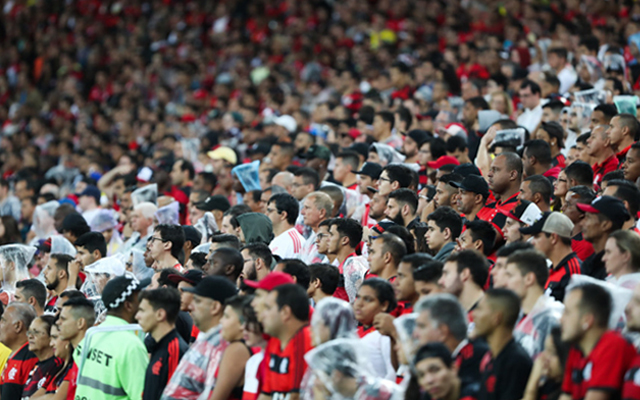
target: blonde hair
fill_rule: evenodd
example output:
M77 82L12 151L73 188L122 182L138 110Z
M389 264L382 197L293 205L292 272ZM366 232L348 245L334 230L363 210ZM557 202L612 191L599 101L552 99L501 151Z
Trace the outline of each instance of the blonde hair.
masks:
M500 96L502 97L506 107L506 113L508 117L511 117L514 112L513 103L511 99L507 93L503 91L498 91L491 94L491 99L489 100L493 100L494 96ZM491 106L491 101L489 103Z
M616 245L621 252L628 252L630 255L630 266L633 271L637 271L640 270L640 235L630 230L619 230L612 233L609 237L615 240Z

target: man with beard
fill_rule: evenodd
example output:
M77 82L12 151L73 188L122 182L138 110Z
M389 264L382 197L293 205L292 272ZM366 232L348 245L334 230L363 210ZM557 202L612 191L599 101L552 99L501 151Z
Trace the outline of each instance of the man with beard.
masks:
M387 206L387 196L376 193L373 197L371 203L370 201L370 206L369 217L373 219L377 222L383 221L386 217L385 213Z
M55 312L56 308L55 305L59 295L67 289L69 281L69 264L73 261L73 257L65 254L52 254L47 265L45 267L43 271L44 282L48 290L52 292L52 296L46 304L44 310L46 312Z
M429 140L429 136L427 132L422 130L416 129L408 132L406 136L402 146L402 152L406 155L405 163L408 164L418 163L418 152L420 148L423 144Z
M392 191L389 195L385 212L386 217L397 224L405 227L409 229L418 221L417 211L418 205L418 196L416 192L410 189L403 189L405 188Z
M271 272L272 259L272 253L267 245L260 243L252 243L242 248L241 252L244 262L242 273L243 280L260 281Z
M370 162L365 162L359 171L353 171L357 176L357 180L358 184L357 189L360 194L370 199L374 196L378 180L382 171L382 167L378 164ZM367 204L363 204L356 208L351 218L358 220L364 226L370 227L376 224L376 220L370 216L371 201L367 201Z
M450 182L455 182L460 183L463 179L462 175L451 173L440 177L436 185L436 192L433 198L434 206L435 208L442 207L450 207L456 210L456 202L458 191Z

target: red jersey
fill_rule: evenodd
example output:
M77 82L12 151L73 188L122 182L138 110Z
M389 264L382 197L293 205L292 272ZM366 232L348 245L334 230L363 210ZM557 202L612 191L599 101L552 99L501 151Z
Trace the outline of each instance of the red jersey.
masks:
M619 161L615 154L611 156L602 163L600 164L597 163L592 166L594 174L594 179L593 183L599 187L602 182L602 178L608 173L617 170L618 168Z
M77 376L78 371L76 362L71 362L55 379L51 379L48 383L45 389L47 394L51 394L56 393L64 382L68 382L67 393L66 400L74 400L75 396Z
M8 359L5 367L0 377L1 397L5 399L20 399L22 396L23 388L29 377L30 372L32 371L38 361L38 359L33 352L29 351L27 342L23 346Z
M593 244L584 240L582 233L579 233L572 238L571 245L572 249L576 254L578 258L582 261L586 260L589 257L594 254Z
M273 400L278 400L285 399L288 393L296 393L300 391L301 382L307 367L304 356L312 347L311 340L310 328L306 326L299 330L283 349L279 340L269 340L265 354L265 358L268 357L264 372L262 389L262 393L271 396Z
M562 392L570 395L575 400L583 400L590 389L607 391L619 394L622 388L624 377L636 355L633 345L616 332L610 331L604 333L589 355L585 357L581 350L574 347L570 351L567 359L562 388Z
M632 362L630 369L625 373L622 394L622 400L640 400L640 354L636 354Z

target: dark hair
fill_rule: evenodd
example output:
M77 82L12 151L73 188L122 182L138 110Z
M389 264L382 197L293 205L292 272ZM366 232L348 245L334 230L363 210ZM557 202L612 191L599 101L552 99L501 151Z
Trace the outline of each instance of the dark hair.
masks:
M400 238L405 245L406 250L406 254L412 254L416 252L415 245L415 239L409 230L405 227L400 225L396 224L389 226L385 232L386 233L392 234Z
M554 121L548 122L542 122L540 128L544 131L551 137L557 139L557 145L560 149L564 147L564 130L559 123Z
M278 262L278 264L284 264L283 272L284 272L296 278L296 283L301 286L306 290L309 286L310 280L310 274L309 267L302 261L298 259L283 259Z
M441 232L448 227L451 233L452 241L459 237L462 231L463 224L461 216L450 207L443 206L438 208L427 216L427 221L433 221L440 230Z
M363 231L362 225L357 221L349 218L345 219L340 219L336 218L331 220L330 224L330 228L335 225L338 232L341 236L345 236L349 238L349 246L355 249L360 243L362 239Z
M71 307L71 313L76 320L83 318L85 319L87 328L89 328L93 326L96 318L94 304L89 300L83 296L79 297L75 296L73 297L69 297L67 301L61 307Z
M163 242L168 242L172 244L172 247L170 252L173 257L177 259L183 249L185 238L184 231L180 225L164 224L159 224L154 228L154 232L158 232Z
M469 99L466 102L470 104L475 108L479 110L487 110L491 109L487 101L481 96L477 96Z
M207 255L206 253L198 252L192 252L189 257L189 258L192 262L193 267L197 269L202 270L207 261L206 259Z
M397 235L386 232L378 236L377 240L382 240L382 253L384 254L388 252L390 253L395 265L398 265L406 254L407 253L406 246L402 240Z
M447 369L451 369L453 363L453 359L452 354L448 348L444 344L440 342L431 342L433 343L428 343L419 348L415 356L414 361L414 365L418 364L422 360L430 358L436 358L441 360Z
M224 212L222 216L231 216L230 223L234 229L240 226L236 218L240 215L247 213L252 212L251 208L245 204L239 204L231 207Z
M241 324L244 324L246 321L245 313L245 309L250 306L253 296L249 295L235 295L225 300L225 306L231 307L236 313Z
M603 182L607 182L614 180L623 180L624 178L624 174L623 170L619 169L607 173L603 176L602 181Z
M581 292L580 308L582 313L592 313L595 321L598 327L607 328L613 305L612 297L609 292L600 285L592 283L586 283L574 287L570 291L580 290Z
M429 143L429 150L431 154L433 160L436 160L442 156L446 155L446 144L442 138L436 137L430 137L427 141L422 144Z
M223 243L227 247L236 249L240 249L241 243L238 237L232 234L225 234L219 233L221 234L214 234L210 239L211 243Z
M307 167L302 167L297 170L294 174L295 177L302 177L303 182L306 186L312 184L316 191L320 183L320 178L318 172L311 168Z
M210 185L214 189L217 184L217 178L214 173L208 172L201 172L196 175L201 176L205 184Z
M519 89L523 89L530 88L532 94L541 94L541 89L539 85L535 82L529 79L525 79L522 83Z
M61 293L58 297L61 298L65 298L66 296L67 300L68 300L76 298L81 298L86 299L85 295L81 292L78 290L69 289L71 290L66 290Z
M243 270L244 260L239 250L231 248L226 247L224 248L219 248L213 253L212 257L219 258L221 265L225 266L232 265L235 267L230 277L234 283Z
M340 279L340 273L337 267L329 264L318 263L309 265L310 278L310 282L314 282L316 279L320 281L322 292L328 295L333 295L337 289Z
M565 167L564 171L567 178L567 180L575 180L578 185L583 185L587 186L592 185L593 179L593 170L591 166L587 163L581 160L577 160L569 165Z
M513 242L499 248L496 253L496 257L508 257L516 252L524 250L533 250L534 248L532 244L528 242Z
M168 287L162 287L151 290L145 290L140 293L139 300L141 301L145 299L148 301L154 310L165 309L167 322L171 324L174 324L180 311L180 306L181 302L180 293L176 288Z
M567 59L568 55L567 49L562 47L555 47L548 50L548 55L551 54L555 54L559 57L562 58Z
M530 182L529 184L529 188L533 195L534 194L539 193L546 204L550 204L551 198L553 192L553 188L550 181L542 175L534 175L527 177L524 181Z
M392 130L394 128L395 118L394 114L392 112L388 111L380 111L375 115L381 117L385 123L389 123L390 124L390 128L388 129Z
M291 143L279 141L275 143L273 143L272 147L274 146L278 146L285 153L286 153L292 157L295 155L295 149L292 143Z
M343 162L350 165L352 171L357 171L360 163L360 156L355 151L351 151L347 150L340 153L336 156L336 158L340 158L344 161Z
M390 183L397 182L401 188L407 188L411 185L412 181L411 173L409 168L403 165L393 164L384 167L383 171L386 171L389 179Z
M269 269L270 268L273 260L272 253L268 246L266 244L255 242L256 243L251 243L243 247L241 250L247 250L250 256L261 259Z
M640 210L640 189L634 184L626 180L621 180L616 179L609 181L607 187L614 186L617 188L614 194L615 197L623 201L628 203L629 209L630 214L635 218Z
M609 120L615 116L618 115L618 111L616 106L612 104L600 104L594 108L594 112L599 111L603 113L605 117Z
M580 185L578 186L571 187L568 191L574 192L579 198L579 203L590 204L596 197L596 193L590 186L592 185Z
M47 335L51 335L51 327L54 326L57 319L54 315L50 315L44 314L44 315L37 317L36 320L40 320L47 326L46 331Z
M473 241L481 240L483 244L483 252L486 257L492 253L496 238L496 232L492 224L483 220L477 219L473 221L467 221L465 224L466 228L470 231L472 240Z
M5 244L10 244L17 243L21 242L21 237L20 232L17 221L13 217L9 215L5 215L0 217L3 226L5 231L3 235L0 239L0 245Z
M277 298L276 302L279 310L281 310L284 306L288 306L291 310L293 316L300 321L309 321L309 304L306 290L299 285L295 284L286 284L275 287L272 291L277 293Z
M413 277L414 281L426 282L431 283L437 283L442 275L443 263L434 259L428 259L423 262L420 266L413 270ZM424 255L419 253L415 254L416 255Z
M287 216L286 220L289 225L295 225L299 212L299 202L291 195L287 193L278 193L271 196L268 203L274 203L278 213L287 212Z
M397 306L397 301L395 297L395 293L393 288L391 284L387 281L383 279L379 278L370 278L363 281L361 287L368 286L372 288L376 293L378 302L379 301L381 305L388 301L388 306L384 312L390 312L394 310Z
M446 262L456 262L457 266L457 272L462 273L464 269L469 269L473 282L478 286L482 288L486 283L488 278L489 270L488 264L486 258L482 256L479 252L472 250L463 250L452 254L447 258Z
M546 257L539 252L534 250L523 250L521 251L517 251L508 257L507 264L515 264L522 275L524 276L529 273L533 273L536 279L537 284L542 288L544 288L549 276L549 269L546 262Z
M85 248L89 253L93 253L97 249L100 253L101 257L106 257L107 253L107 245L104 237L102 233L98 232L87 232L79 237L75 242L75 246Z
M193 164L189 161L183 158L182 158L175 161L176 163L182 161L182 163L180 166L180 170L184 172L184 171L188 171L188 175L190 180L193 180L195 176L195 170Z
M458 136L451 136L446 142L446 150L448 153L452 153L456 151L463 151L467 149L467 143L465 138Z
M539 139L527 141L524 145L526 155L530 157L535 157L538 162L544 165L548 165L552 163L551 149L548 143L544 141Z
M518 319L520 309L521 301L517 294L510 290L501 288L493 288L485 292L487 299L490 303L497 304L502 311L504 320L503 324L507 327L513 329Z
M55 253L53 254L49 257L55 261L55 265L57 269L63 270L68 273L68 267L69 263L73 261L74 257L71 256L66 254Z
M621 126L629 128L629 134L631 138L636 141L640 140L640 124L636 118L632 114L624 113L616 115ZM615 82L616 81L620 82L616 78Z
M47 289L43 283L36 279L26 279L28 280L16 281L16 289L22 289L26 301L33 297L40 308L44 308L45 306L47 295Z
M401 208L405 205L409 205L409 206L413 215L416 213L418 206L419 199L417 193L413 190L405 188L401 188L391 192L388 197L388 199L395 199L400 205Z
M586 132L586 133L579 135L576 140L577 143L587 144L587 141L591 135L591 132Z

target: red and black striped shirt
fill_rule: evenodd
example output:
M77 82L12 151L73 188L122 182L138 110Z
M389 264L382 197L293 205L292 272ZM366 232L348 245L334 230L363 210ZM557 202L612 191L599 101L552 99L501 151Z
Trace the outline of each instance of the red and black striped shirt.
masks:
M572 252L559 262L558 265L553 267L551 270L545 287L556 300L562 302L564 299L565 290L569 282L572 274L581 274L581 261L574 252Z
M296 333L283 350L279 340L270 340L265 352L265 357L269 357L265 368L261 392L274 398L283 398L289 393L298 393L300 389L301 383L306 370L307 366L304 356L312 347L310 330L309 326L305 326Z
M157 343L154 341L152 345L148 346L148 350L151 354L145 377L145 387L143 395L143 400L156 400L160 398L165 387L171 378L177 367L181 358L190 349L188 345L175 329L166 335Z

